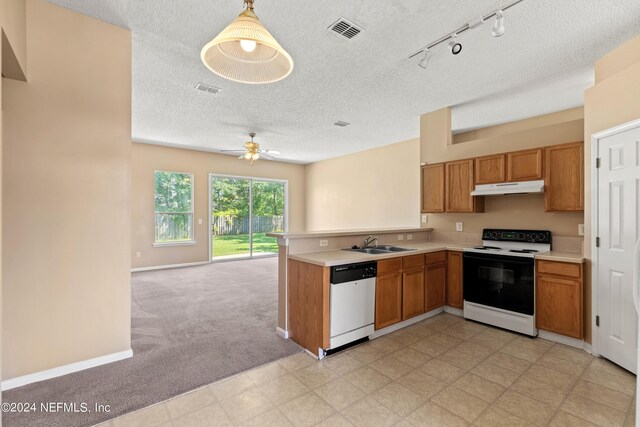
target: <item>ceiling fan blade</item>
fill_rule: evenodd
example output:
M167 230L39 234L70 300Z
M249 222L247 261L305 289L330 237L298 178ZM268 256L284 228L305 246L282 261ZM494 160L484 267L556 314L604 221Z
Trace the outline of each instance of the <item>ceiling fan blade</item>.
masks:
M269 154L263 153L261 153L260 156L261 159L271 160L275 160L277 159Z
M262 151L261 149L261 153L266 154L270 154L277 155L282 154L278 151L274 150L263 149Z
M246 150L242 150L238 149L239 150L218 150L221 152L243 152Z

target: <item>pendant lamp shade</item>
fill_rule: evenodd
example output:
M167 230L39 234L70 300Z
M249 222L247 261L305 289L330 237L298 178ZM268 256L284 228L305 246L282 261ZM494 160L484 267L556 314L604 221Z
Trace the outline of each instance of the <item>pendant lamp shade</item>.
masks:
M291 57L265 28L253 11L251 1L250 7L245 10L228 26L210 42L204 46L201 52L201 58L204 64L214 73L232 81L251 84L261 84L272 83L284 79L293 71L293 61Z

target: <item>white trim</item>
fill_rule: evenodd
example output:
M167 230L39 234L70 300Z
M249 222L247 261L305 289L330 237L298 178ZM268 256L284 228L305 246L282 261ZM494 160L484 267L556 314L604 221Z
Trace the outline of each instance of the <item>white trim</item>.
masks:
M163 242L159 242L153 243L153 247L165 247L180 246L184 246L195 245L198 243L194 240L191 240L187 241L177 241Z
M374 339L379 337L393 332L424 320L435 316L443 312L445 310L442 308L437 308L435 309L423 314L392 325L382 329L376 330L373 334L369 336L369 339Z
M133 353L132 348L124 351L113 353L82 361L73 363L18 377L2 381L0 390L5 391L29 384L46 380L95 367L106 364L126 359L132 357Z
M449 306L445 306L444 308L444 312L462 317L464 316L464 312L462 309L456 308Z
M187 263L178 264L164 265L144 267L132 268L130 272L138 272L158 270L170 269L196 266L209 264L208 260L203 262L199 262Z
M599 198L598 189L598 170L595 166L599 151L599 140L640 126L640 119L636 119L593 134L591 137L591 156L589 168L591 172L591 193L592 197L591 204L591 276L591 303L592 343L590 347L594 356L599 356L599 332L595 322L596 316L599 312L598 307L598 279L599 253L595 243L596 237L598 237L598 224L599 220L598 215Z
M279 327L277 327L276 330L277 335L283 338L284 339L289 339L289 332Z
M586 343L582 340L570 337L552 332L538 329L538 337L544 339L558 343L573 347L587 351L586 347ZM589 346L588 352L590 353L591 347Z

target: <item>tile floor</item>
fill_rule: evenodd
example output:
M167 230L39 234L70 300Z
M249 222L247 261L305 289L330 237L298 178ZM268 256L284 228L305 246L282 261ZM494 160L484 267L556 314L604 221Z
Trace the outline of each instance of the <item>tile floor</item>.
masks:
M541 339L532 339L464 320L449 314L440 315L318 361L303 353L295 355L110 421L104 425L109 427L126 426L312 426L463 426L467 425L488 426L635 426L635 376L602 359L594 358L583 351Z

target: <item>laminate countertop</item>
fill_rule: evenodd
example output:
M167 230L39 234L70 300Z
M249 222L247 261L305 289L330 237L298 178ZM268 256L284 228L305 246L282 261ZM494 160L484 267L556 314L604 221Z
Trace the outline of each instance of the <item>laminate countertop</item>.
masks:
M345 250L333 250L314 252L293 254L289 255L289 259L327 267L371 261L375 261L424 253L443 251L461 251L465 248L476 246L472 244L440 242L417 242L409 244L393 245L395 246L414 250L402 252L394 252L387 254L368 254ZM584 263L584 258L580 253L562 252L552 251L536 255L535 259L561 262Z

